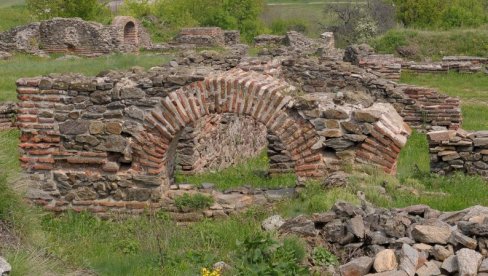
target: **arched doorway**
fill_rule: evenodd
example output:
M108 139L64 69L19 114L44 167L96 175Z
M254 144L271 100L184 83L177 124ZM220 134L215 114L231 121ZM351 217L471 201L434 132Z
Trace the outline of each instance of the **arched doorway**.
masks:
M297 111L290 107L293 98L287 95L291 87L285 82L252 72L244 72L239 69L225 74L211 76L202 81L189 85L171 93L155 107L147 113L144 122L146 129L138 134L133 145L134 159L132 170L143 175L159 176L164 186L168 186L172 181L175 166L174 161L178 140L184 128L206 115L228 113L246 115L261 123L281 141L286 151L290 153L296 175L303 177L319 177L324 175L324 161L319 149L312 148L319 140L313 126L307 121L300 117Z
M134 23L134 22L129 21L124 27L124 44L129 45L136 45L137 43L137 33L136 26Z

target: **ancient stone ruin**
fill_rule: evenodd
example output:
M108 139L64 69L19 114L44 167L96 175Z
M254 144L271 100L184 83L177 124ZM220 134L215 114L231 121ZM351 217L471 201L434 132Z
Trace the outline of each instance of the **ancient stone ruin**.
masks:
M322 178L341 169L344 164L374 164L389 173L395 173L398 154L406 142L410 130L390 102L394 102L402 109L400 99L409 97L376 77L358 69L359 76L347 71L333 72L349 67L334 61L311 59L314 68L319 71L328 67L330 72L323 75L324 87L348 90L354 87L365 97L370 97L370 102L361 104L327 91L302 94L308 84L297 71L304 72L301 68L308 61L298 62L283 61L281 69L277 70L274 61L270 65L249 61L227 72L199 66L157 67L147 71L111 72L94 77L67 75L21 79L17 82L20 103L17 120L21 131L22 165L36 182L31 198L51 209L62 210L69 208L82 209L95 209L99 211L143 209L148 206L162 207L168 200L176 165L175 153L185 148L199 149L190 143L180 144L190 141L187 127L204 124L214 116L232 114L255 124L252 135L263 135L257 140L245 142L254 144L257 150L267 138L272 139L270 151L287 158L271 158L271 165L289 172L291 161L292 169L299 178Z
M228 46L235 45L240 43L240 32L235 30L225 31L218 27L201 27L197 28L188 28L182 29L178 35L175 38L173 42L179 44L186 44L202 46Z
M399 81L402 70L418 73L446 73L450 72L467 73L477 73L481 72L488 73L488 59L480 57L458 56L446 56L439 62L424 62L408 61L390 54L377 54L371 46L365 44L359 45L351 45L345 49L343 60L354 64L362 68L367 68L382 74L384 78L396 81Z
M15 103L11 102L0 103L0 131L6 130L10 129L14 127L14 123L17 107Z
M344 276L365 275L399 275L403 276L426 275L486 275L488 271L488 207L476 206L456 212L441 212L424 205L418 205L395 209L375 208L363 199L361 206L357 206L343 202L337 202L329 212L314 214L310 216L302 215L285 221L279 216L271 217L262 222L263 229L269 231L275 230L284 235L294 234L305 238L312 248L320 246L328 249L338 256L342 265L338 268L327 269L311 260L308 266L322 275L340 275Z
M137 51L141 48L150 47L151 41L148 33L136 19L126 16L115 17L110 27L94 22L89 22L76 18L57 18L14 28L10 30L0 34L0 51L15 52L20 52L33 54L46 53L56 53L73 54L87 56L94 56L116 52L133 52Z

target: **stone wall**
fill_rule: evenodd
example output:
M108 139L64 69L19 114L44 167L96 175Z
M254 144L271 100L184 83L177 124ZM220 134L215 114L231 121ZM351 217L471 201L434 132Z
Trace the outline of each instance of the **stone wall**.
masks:
M470 132L460 129L456 131L450 130L443 130L433 131L428 133L429 146L430 150L431 170L434 172L445 175L455 172L459 172L471 174L476 174L488 178L488 132L484 131Z
M107 26L94 22L84 21L78 18L57 18L15 28L11 30L0 34L0 50L30 53L38 53L42 51L49 53L67 53L88 56L93 56L115 52L132 52L137 51L141 48L150 46L151 42L148 34L136 19L130 17L122 16L115 18L112 25Z
M373 48L366 44L359 45L350 45L345 50L343 60L359 66L360 67L370 69L381 74L384 78L396 81L399 81L402 70L406 70L418 73L445 73L449 72L468 73L488 72L487 66L488 62L488 58L464 56L446 56L439 62L425 62L407 61L390 54L376 54Z
M343 59L344 61L349 62L362 68L367 68L379 73L385 78L391 80L398 81L400 78L403 60L392 55L380 55L376 54L373 48L366 44L361 44L359 45L351 45L346 48Z
M471 73L488 72L485 60L486 59L474 57L444 57L441 62L420 62L404 61L402 64L402 69L410 71L417 73L446 73L450 72L467 73Z
M7 130L13 127L14 127L14 120L16 115L17 107L14 103L8 102L4 102L6 103L0 103L0 131Z
M18 80L19 115L17 124L21 130L21 163L32 181L29 198L50 208L83 210L144 208L150 205L161 206L168 199L164 194L172 185L178 139L186 126L213 114L232 114L249 116L266 127L268 132L277 137L293 162L293 170L299 178L321 178L342 169L343 164L370 163L393 174L400 148L404 146L410 130L391 106L387 104L374 105L366 109L356 104L337 104L325 95L303 95L288 83L271 75L238 69L223 72L207 67L167 65L153 68L146 72L135 69L128 72L111 72L92 77L77 75L56 75Z
M0 33L0 50L10 52L16 51L20 52L29 53L36 53L39 49L39 29L40 23L36 22L28 25L16 27L11 29L11 30Z
M240 163L252 157L258 156L267 146L267 131L265 126L246 116L237 116L230 114L214 114L203 118L186 127L183 131L179 139L177 150L177 169L185 174L193 174L206 171L217 171Z
M197 28L185 28L181 30L179 34L175 37L174 42L181 44L192 44L202 46L221 46L225 45L226 39L224 32L221 28L217 27L199 27Z
M392 104L400 115L412 126L419 129L429 129L434 126L446 126L451 129L457 129L462 121L459 99L443 95L432 89L402 85L383 79L381 74L365 69L354 66L349 63L330 59L298 58L284 60L282 69L284 78L290 81L306 93L314 94L319 93L325 93L333 100L339 103L346 102L357 104L367 107L376 102L387 102Z

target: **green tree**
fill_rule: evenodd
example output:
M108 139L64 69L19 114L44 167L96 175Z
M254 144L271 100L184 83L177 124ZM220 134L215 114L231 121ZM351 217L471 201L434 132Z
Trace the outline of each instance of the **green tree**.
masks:
M85 20L108 21L111 17L110 12L105 3L101 2L98 0L26 0L27 6L31 13L40 19L49 19L55 17L79 17Z
M442 28L446 29L458 27L476 27L488 22L487 14L488 4L488 0L394 0L397 7L398 18L405 26L425 28Z

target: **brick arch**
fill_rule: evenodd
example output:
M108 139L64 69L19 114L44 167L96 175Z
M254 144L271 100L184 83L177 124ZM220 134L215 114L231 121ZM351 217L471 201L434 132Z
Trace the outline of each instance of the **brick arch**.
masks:
M295 173L301 177L319 177L323 175L324 162L321 152L311 147L320 140L312 124L300 117L298 113L293 107L293 98L287 94L296 89L283 81L253 72L247 72L238 69L209 76L204 80L189 85L170 93L153 108L147 112L144 121L144 130L135 136L132 146L134 159L132 170L142 175L160 176L163 184L169 184L172 176L171 160L174 156L174 141L178 141L178 136L186 126L207 115L215 113L230 113L250 116L264 125L281 140L295 162Z
M130 21L126 23L124 27L124 43L126 44L133 45L137 45L137 31L135 23L131 21Z

